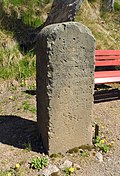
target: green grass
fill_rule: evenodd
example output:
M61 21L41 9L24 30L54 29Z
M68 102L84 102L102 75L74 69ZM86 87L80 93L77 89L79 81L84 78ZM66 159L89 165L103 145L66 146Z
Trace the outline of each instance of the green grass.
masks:
M77 14L76 19L76 21L80 22L88 27L92 32L95 37L96 41L96 49L114 49L112 50L118 49L119 51L120 47L119 42L120 44L119 35L120 35L119 28L119 16L120 12L116 10L116 6L115 8L115 12L109 13L111 12L105 12L101 10L101 5L99 0L95 0L95 3L93 0L89 0L89 4L87 0L84 0L81 6L80 10ZM115 7L116 5L118 10L119 6L118 8L119 1L117 0L115 2Z
M47 4L51 2L51 0L28 0L30 1L22 0L6 0L2 2L4 10L8 13L14 14L17 18L22 19L23 22L28 25L36 27L41 25L43 23L43 19L40 18L42 10L46 4Z
M29 85L29 90L36 90L36 83L32 83L34 84Z
M14 173L14 169L12 168L11 167L9 171L5 170L4 170L0 172L0 176L14 176L15 174Z
M116 2L115 0L114 5L114 10L116 11L120 11L120 2Z
M0 171L0 176L24 176L24 172L23 171L21 167L20 169L20 165L17 163L15 167L10 167L10 169L8 170L4 170ZM18 166L19 166L19 167L18 168Z
M14 34L13 32L9 32L6 30L1 29L0 32L0 79L17 79L15 80L25 79L32 76L35 76L36 72L36 61L35 54L31 51L25 54L21 52L20 48L17 42L17 41L14 40Z
M83 151L82 154L80 151L80 156L84 157L88 157L89 155L87 151Z
M21 107L17 109L23 109L25 111L29 111L33 113L37 113L35 112L37 111L35 106L31 105L26 99L25 101L23 101L21 106L19 106Z
M65 172L64 176L68 176L73 174L71 173L74 173L74 167L69 167L71 168L66 167L64 170L64 174Z
M31 60L30 61L29 56L25 56L27 57L23 57L25 58L23 59L19 62L19 71L16 78L21 78L25 79L33 75L34 73L35 75L36 64L35 59Z
M20 54L19 52L16 48L12 48L12 49L0 50L1 51L0 54L0 78L3 79L9 79L13 78L17 80L24 79L25 79L32 76L36 74L36 63L35 56L28 54L24 56L23 55L21 60L20 58Z
M51 0L28 0L30 1L22 0L7 0L0 2L0 3L1 7L0 20L0 79L9 79L24 80L30 77L35 77L36 73L36 62L35 55L29 48L26 53L25 51L24 53L24 48L20 48L20 44L26 42L24 43L30 42L29 35L29 31L31 36L31 30L39 26L43 23L44 19L40 17L43 12L44 6L51 2Z
M8 175L7 171L1 171L0 174L0 176L7 176Z
M25 100L22 104L24 110L26 111L30 109L30 104L26 101Z

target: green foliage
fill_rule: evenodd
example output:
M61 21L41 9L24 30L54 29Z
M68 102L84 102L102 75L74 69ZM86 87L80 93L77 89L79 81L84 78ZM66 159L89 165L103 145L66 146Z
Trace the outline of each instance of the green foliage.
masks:
M23 108L25 111L30 109L30 104L26 101L25 100L22 104Z
M64 173L65 171L65 176L66 176L70 175L69 168L65 168Z
M93 140L93 144L97 144L100 143L100 139L101 140L99 136L95 136L97 137Z
M31 4L35 5L38 4L36 5L41 5L50 3L52 1L50 0L28 0L30 1L22 0L6 0L4 1L3 2L3 3L9 5L7 4L12 4L13 6L17 6L22 5L20 6L25 5L33 5Z
M3 5L4 9L6 9L7 12L9 8L10 12L11 10L11 14L15 14L16 17L20 19L24 22L24 24L31 26L36 27L40 26L43 22L43 21L40 17L42 9L45 5L51 2L51 0L28 0L30 1L22 0L5 0L7 1L3 1Z
M98 135L96 138L96 139L93 140L93 143L95 146L96 147L103 152L107 153L110 149L110 146L108 144L104 143L104 139L103 141Z
M20 60L19 65L19 73L17 75L16 79L23 78L21 79L25 79L31 76L33 71L34 72L35 72L36 66L35 60L30 61L28 57L26 57L28 56L24 57L24 59Z
M37 111L36 107L31 107L30 111L33 113L36 113Z
M29 90L36 90L36 84L34 83L30 85L29 86Z
M9 171L5 170L4 170L0 172L0 176L14 176L15 175L14 172L14 168L10 168L10 170Z
M28 10L27 11L23 13L21 17L23 22L28 25L35 27L36 27L40 26L43 22L42 18L41 20L40 17L35 17L35 13L34 15L35 11L32 10L34 9L30 9Z
M97 1L95 0L89 0L87 1L91 3Z
M74 167L69 167L71 168L66 167L64 170L65 174L64 176L68 176L72 174L74 171Z
M114 10L116 11L120 11L120 3L119 3L115 1L114 4Z
M19 60L20 55L18 50L14 48L15 49L8 49L2 50L1 48L0 57L0 78L6 79L15 78L13 79L20 80L25 79L32 76L36 74L36 61L34 56L29 54L28 54L24 56L23 57L23 58Z
M79 154L83 157L88 157L88 155L89 155L87 151L84 151Z
M48 158L40 158L36 157L38 158L33 158L30 164L30 166L33 170L34 169L40 170L48 166Z
M1 171L0 174L0 176L7 176L7 171Z
M22 106L19 108L22 109L22 107L24 111L29 111L33 113L36 113L36 107L31 107L31 106L28 101L23 101Z
M20 165L18 162L15 166L16 167L10 167L10 169L8 170L4 170L0 172L0 176L23 176L24 174L23 170L21 170Z

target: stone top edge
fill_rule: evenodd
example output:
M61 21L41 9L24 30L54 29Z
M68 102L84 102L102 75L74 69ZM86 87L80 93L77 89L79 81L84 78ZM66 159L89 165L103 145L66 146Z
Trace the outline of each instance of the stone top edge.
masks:
M61 29L67 27L65 28L69 27L73 27L73 26L78 28L81 34L82 33L87 33L92 37L94 38L95 41L95 39L90 29L86 26L79 22L75 22L71 21L69 22L65 22L53 24L48 25L41 30L40 34L43 33L49 33L50 32L51 33L56 31L57 32L61 27Z

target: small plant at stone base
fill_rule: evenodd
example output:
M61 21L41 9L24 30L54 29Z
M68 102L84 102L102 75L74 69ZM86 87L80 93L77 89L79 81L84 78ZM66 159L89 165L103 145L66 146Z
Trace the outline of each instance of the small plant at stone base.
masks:
M98 136L96 136L96 137L93 141L93 143L95 146L96 147L103 152L107 153L110 149L110 146L107 144L106 144L104 139L102 139Z
M36 157L38 158L33 158L30 164L30 167L33 169L37 169L38 171L48 166L48 158L40 158Z
M84 157L88 157L89 155L87 151L83 151L81 152L80 150L80 156Z
M65 174L64 176L68 176L72 174L74 171L74 167L69 167L71 168L66 167L64 170Z

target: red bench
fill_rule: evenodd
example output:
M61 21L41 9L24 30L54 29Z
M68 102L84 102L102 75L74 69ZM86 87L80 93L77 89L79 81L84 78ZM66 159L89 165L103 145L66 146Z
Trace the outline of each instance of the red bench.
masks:
M113 66L120 66L120 50L96 50L95 57L95 66L96 70L94 75L95 79L95 84L102 84L109 83L120 82L120 70L113 69ZM99 67L104 68L100 70L102 71L97 71ZM112 68L112 70L108 70L108 68Z

